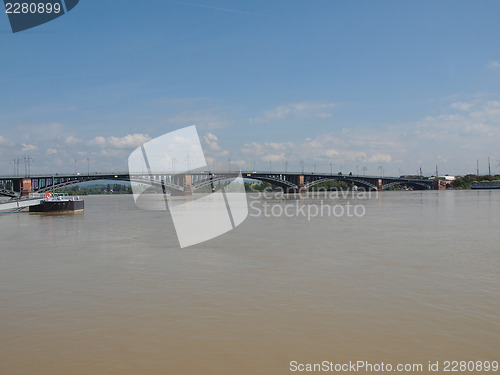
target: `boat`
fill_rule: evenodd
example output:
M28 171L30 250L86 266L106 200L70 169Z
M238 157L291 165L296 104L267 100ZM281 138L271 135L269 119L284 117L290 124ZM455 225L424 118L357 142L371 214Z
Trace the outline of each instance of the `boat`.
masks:
M471 189L500 189L500 180L495 180L491 181L487 180L484 180L480 182L475 184L471 184Z
M40 200L39 204L35 205L29 207L29 213L75 213L84 211L84 201L78 196L70 196L65 193L53 193L49 192L45 194L44 199ZM33 193L35 194L30 194L30 198L41 198L44 196L39 193Z

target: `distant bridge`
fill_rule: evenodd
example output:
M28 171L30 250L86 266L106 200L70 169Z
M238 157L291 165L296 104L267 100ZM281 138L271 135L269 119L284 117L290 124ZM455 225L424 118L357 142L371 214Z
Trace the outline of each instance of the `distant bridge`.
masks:
M110 173L71 174L37 175L28 177L10 176L0 176L0 195L16 198L28 195L32 192L42 193L86 182L107 180L112 181L128 181L160 187L164 187L173 194L180 195L192 194L193 192L232 178L237 177L237 172L218 172L203 171L178 174L164 172L136 174L130 174L126 172ZM382 191L396 185L408 186L418 190L425 190L430 189L439 190L446 189L443 181L432 179L417 179L401 177L391 177L377 176L329 174L322 173L241 171L242 178L267 182L288 192L295 192L308 190L321 183L332 181L343 181L365 189Z

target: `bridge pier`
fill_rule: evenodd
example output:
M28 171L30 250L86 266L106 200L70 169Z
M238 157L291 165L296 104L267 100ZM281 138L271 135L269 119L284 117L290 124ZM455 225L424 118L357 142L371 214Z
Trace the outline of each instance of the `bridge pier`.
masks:
M377 190L379 191L383 191L383 180L379 178L377 181Z
M32 182L32 178L14 178L10 181L12 181L12 185L11 187L13 192L17 193L18 195L22 197L29 196L29 194L33 192Z
M299 193L304 193L308 190L305 187L305 182L304 175L299 175L298 184L297 184L299 188Z
M432 185L432 190L446 190L446 182L443 180L437 179L437 178L433 180Z
M32 193L32 181L30 178L26 178L22 180L22 189L21 196L30 196L28 195Z
M184 177L184 191L183 195L187 196L195 194L192 186L192 175L188 174L187 173Z

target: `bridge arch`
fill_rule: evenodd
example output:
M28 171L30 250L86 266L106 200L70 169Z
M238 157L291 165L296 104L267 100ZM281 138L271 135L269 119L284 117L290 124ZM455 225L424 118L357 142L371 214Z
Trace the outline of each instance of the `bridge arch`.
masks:
M407 180L403 181L399 180L401 181L394 181L383 184L382 189L387 189L388 187L400 185L408 185L416 188L419 190L426 190L431 188L431 185L423 182Z
M119 176L113 179L93 176L87 177L81 177L78 179L65 181L51 185L46 186L38 189L34 189L33 192L41 193L53 191L51 190L55 189L62 188L93 181L122 181L133 182L150 185L152 186L161 188L162 184L160 181L142 178L136 178L123 176ZM184 190L182 186L181 186L164 181L165 186L168 190L172 190L175 192L183 192Z
M265 176L253 175L250 177L245 177L245 179L250 179L270 183L271 185L280 187L287 191L294 190L292 191L298 190L299 186L291 181L290 181L272 176Z
M211 178L207 178L203 180L202 181L192 185L193 189L195 191L207 186L224 181L230 180L234 180L235 177L233 176L216 175Z
M369 182L359 178L352 178L344 176L331 176L333 177L328 177L322 178L312 181L305 185L306 189L310 187L312 187L321 183L331 181L346 181L355 183L356 185L360 185L370 190L377 190L377 186Z

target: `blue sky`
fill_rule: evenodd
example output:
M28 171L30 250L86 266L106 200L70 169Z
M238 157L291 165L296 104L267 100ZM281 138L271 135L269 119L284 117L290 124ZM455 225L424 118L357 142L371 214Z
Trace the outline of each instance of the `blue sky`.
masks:
M484 173L490 156L494 172L500 173L500 2L496 1L286 1L253 1L81 0L79 5L63 17L33 29L12 35L6 14L0 17L1 68L0 89L0 174L11 174L14 168L10 161L30 154L35 161L31 168L34 173L74 171L74 158L78 169L86 171L88 157L93 171L126 170L128 154L144 141L196 123L209 162L226 163L229 158L244 169L283 169L286 161L290 170L298 170L302 159L307 170L330 171L330 162L336 171L378 174L381 166L387 175L416 172L421 165L425 175L433 173L438 163L440 173L459 174L475 172L477 159Z

